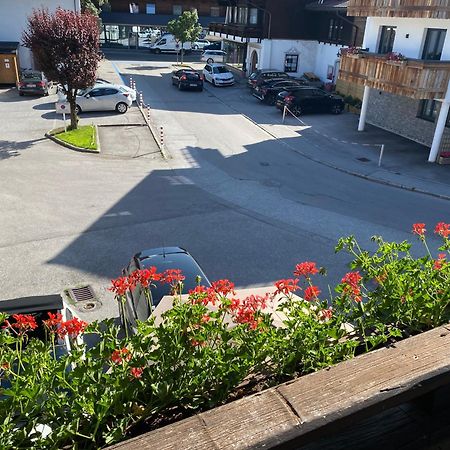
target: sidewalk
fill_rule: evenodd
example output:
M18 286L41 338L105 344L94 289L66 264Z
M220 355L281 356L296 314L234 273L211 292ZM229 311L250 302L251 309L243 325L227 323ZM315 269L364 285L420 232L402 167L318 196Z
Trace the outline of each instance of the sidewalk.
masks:
M367 124L364 132L357 132L358 116L350 113L345 113L336 116L328 115L305 115L298 118L287 115L283 126L280 111L274 111L270 108L264 113L253 105L253 111L249 108L242 112L259 126L297 152L310 159L350 174L373 181L450 200L450 166L427 162L429 152L429 148L392 133ZM379 162L381 144L385 145L380 167Z

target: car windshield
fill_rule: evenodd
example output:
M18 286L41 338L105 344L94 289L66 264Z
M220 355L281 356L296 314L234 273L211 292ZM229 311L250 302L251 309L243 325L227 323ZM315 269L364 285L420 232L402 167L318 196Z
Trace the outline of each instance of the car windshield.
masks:
M213 67L213 72L216 73L221 74L230 73L228 69L225 67L223 66Z

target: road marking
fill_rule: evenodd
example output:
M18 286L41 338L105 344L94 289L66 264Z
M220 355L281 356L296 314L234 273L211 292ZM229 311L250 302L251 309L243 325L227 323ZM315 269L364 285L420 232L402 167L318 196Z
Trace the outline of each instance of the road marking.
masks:
M122 212L114 213L109 213L104 215L104 217L110 217L127 216L131 216L132 214L131 212L127 211L120 211Z

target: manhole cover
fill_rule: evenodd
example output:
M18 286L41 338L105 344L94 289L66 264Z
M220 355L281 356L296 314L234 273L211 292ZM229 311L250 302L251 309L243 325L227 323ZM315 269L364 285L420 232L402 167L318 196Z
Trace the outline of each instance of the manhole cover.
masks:
M270 165L268 162L260 162L260 165L264 167L266 167Z
M369 162L370 160L370 159L363 157L359 158L356 159L362 162Z

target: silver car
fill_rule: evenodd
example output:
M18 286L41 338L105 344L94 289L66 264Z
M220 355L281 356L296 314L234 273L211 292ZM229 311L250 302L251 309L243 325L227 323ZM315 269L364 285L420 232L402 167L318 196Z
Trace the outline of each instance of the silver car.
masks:
M77 114L90 111L109 111L114 110L121 114L126 113L133 101L130 92L118 85L101 84L84 90L79 90L76 99L76 110ZM67 100L60 98L57 102L64 102Z

